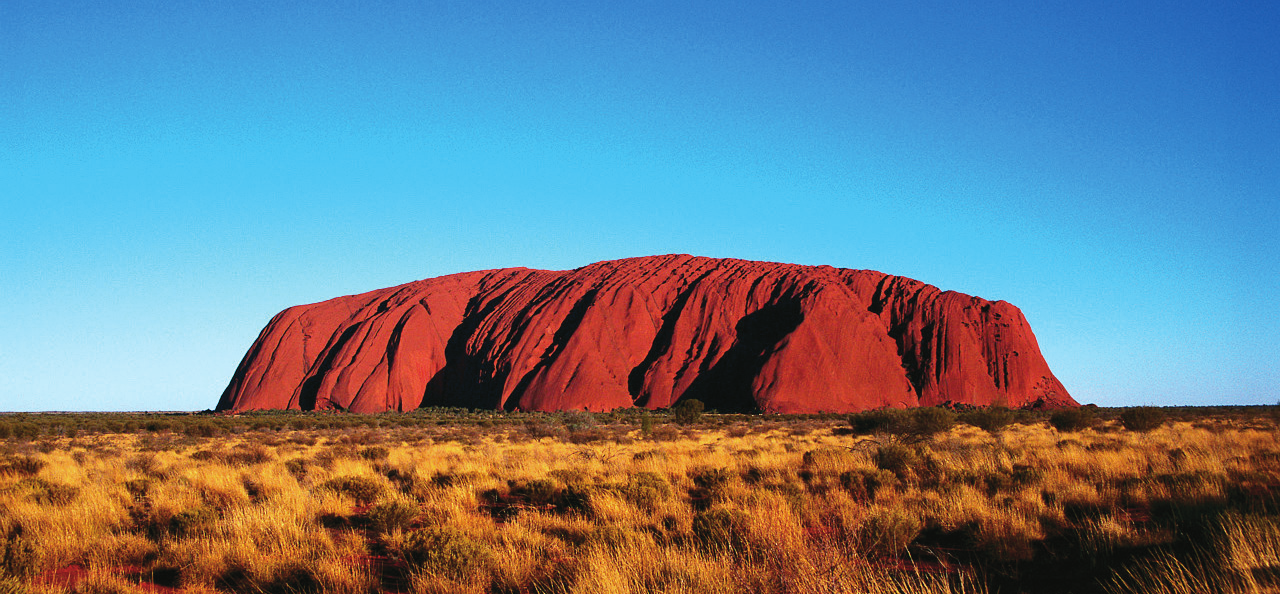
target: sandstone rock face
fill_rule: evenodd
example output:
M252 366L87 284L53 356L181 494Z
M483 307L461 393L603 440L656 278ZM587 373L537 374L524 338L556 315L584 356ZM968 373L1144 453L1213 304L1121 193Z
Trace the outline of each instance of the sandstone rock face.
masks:
M290 308L275 316L250 348L220 399L218 410L287 409L339 409L357 412L404 411L430 405L515 410L608 410L637 406L659 409L693 397L720 411L832 412L951 403L956 404L1059 407L1076 405L1045 363L1027 321L1017 307L940 289L914 280L871 271L673 255L600 262L568 272L515 268L456 274Z

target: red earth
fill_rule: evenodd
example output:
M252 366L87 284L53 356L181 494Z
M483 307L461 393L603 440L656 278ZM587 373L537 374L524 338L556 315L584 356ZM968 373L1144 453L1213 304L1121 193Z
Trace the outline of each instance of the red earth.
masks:
M630 407L665 408L682 399L698 399L715 410L784 413L847 412L878 408L950 404L1053 408L1077 405L1050 370L1023 313L1013 305L940 289L915 280L873 271L675 255L600 262L566 272L511 268L449 275L284 310L270 321L243 359L218 403L218 410L333 409L366 413L437 406L516 410L611 410Z

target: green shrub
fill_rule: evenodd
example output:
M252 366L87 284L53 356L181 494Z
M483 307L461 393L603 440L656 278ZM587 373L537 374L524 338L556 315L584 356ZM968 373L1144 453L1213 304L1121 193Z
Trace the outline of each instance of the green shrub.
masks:
M672 409L675 422L682 425L688 425L698 422L705 408L704 403L696 399L690 399L679 402Z
M583 514L590 512L590 491L583 487L576 485L568 485L558 493L555 503L557 509L564 512L571 512Z
M904 411L896 409L889 409L885 408L852 414L848 417L849 423L854 433L858 435L883 434L891 434L898 433L904 424Z
M1143 406L1126 409L1120 415L1121 424L1128 430L1142 432L1149 432L1162 426L1165 421L1165 414L1160 408Z
M153 453L148 452L144 452L130 458L125 461L125 467L147 475L159 478L162 473L159 461Z
M376 500L383 494L384 486L381 482L371 477L361 476L344 476L330 479L320 486L351 497L359 504L368 504Z
M913 467L919 466L921 459L915 450L905 445L896 443L889 443L879 447L873 457L875 463L878 468L893 473L898 479L903 479L913 472Z
M23 441L27 441L35 439L39 436L41 432L40 427L32 423L16 423L11 428L12 437L17 440Z
M125 481L123 484L130 494L135 498L144 498L149 494L152 488L152 481L148 478L139 478Z
M27 491L28 497L41 504L55 506L65 506L75 499L79 492L79 488L75 486L54 483L38 478L27 478L18 482L16 486L20 489Z
M34 574L38 566L39 557L37 549L31 539L24 537L22 526L17 526L11 529L0 544L0 576L7 576L15 578L29 578Z
M693 534L700 544L709 550L739 553L747 552L748 519L746 514L740 510L723 508L714 508L697 513L694 517L692 525Z
M170 421L153 420L145 423L143 427L145 430L153 433L171 430L173 425Z
M408 535L401 553L405 562L429 573L460 581L469 579L492 566L493 560L490 547L483 542L471 537L456 529L445 527L433 527L414 531Z
M630 477L630 481L623 490L624 497L639 507L652 511L661 502L669 498L672 492L669 482L659 474L645 471L636 473Z
M554 504L559 491L553 481L545 479L535 479L511 485L511 494L516 497L520 497L532 505L538 506Z
M859 435L880 434L896 435L913 440L925 440L948 430L954 425L956 417L954 412L940 407L917 407L908 410L890 409L881 409L853 414L848 417L850 425L854 433Z
M5 474L13 474L21 476L33 476L45 467L45 462L41 459L30 456L22 456L20 455L5 459L0 460L0 475Z
M169 532L176 535L190 535L200 533L211 528L218 518L218 514L213 508L202 505L186 509L173 516L169 522Z
M596 426L596 421L595 417L592 413L585 411L567 411L559 414L561 423L569 432L579 431Z
M656 428L650 433L649 438L654 441L664 442L677 440L681 436L681 432L677 428L670 426L661 426Z
M569 442L575 444L583 444L599 442L607 439L611 436L605 429L598 427L589 427L585 428L577 428L571 429L568 438Z
M306 475L308 465L308 461L302 458L295 458L287 461L284 464L285 469L297 480L301 481Z
M239 592L253 592L261 594L318 594L324 590L313 569L301 562L290 562L274 568L269 574L262 575L238 563L232 565L214 580L214 584L220 591Z
M222 429L210 422L206 421L187 424L183 431L186 435L194 437L203 437L207 438L216 436L224 432Z
M959 416L960 421L979 428L989 433L997 433L1013 422L1015 415L1013 411L1003 406L993 406L985 408L980 408L968 411Z
M1036 465L1020 463L1013 465L1010 475L1011 480L1017 485L1022 486L1029 486L1039 484L1045 477L1045 468Z
M897 476L892 472L885 470L876 470L862 469L864 470L848 471L841 474L840 479L841 484L855 500L864 501L873 501L877 493L885 489L893 489L898 483Z
M420 513L418 505L400 498L393 498L375 504L369 510L367 516L373 528L380 532L389 532L397 528L406 528L410 526Z
M727 498L729 485L734 474L728 468L709 468L695 471L692 476L693 482L700 491L703 498L712 501L719 501Z
M587 488L579 485L568 485L563 488L558 488L553 481L545 479L537 479L526 481L508 481L506 489L490 489L480 494L480 499L486 503L491 513L500 518L515 517L522 508L531 507L553 508L557 512L589 513L590 509L590 493Z
M556 438L564 435L568 432L564 427L550 424L540 420L530 419L524 423L524 430L531 438L540 439L549 437Z
M919 407L910 410L909 416L910 420L910 425L907 431L911 437L919 439L928 439L938 434L948 431L954 426L956 419L955 413L949 409L938 407Z
M1059 410L1052 413L1049 420L1050 424L1060 432L1071 432L1083 430L1095 426L1097 421L1094 411L1090 408L1079 407Z
M903 510L895 509L875 509L868 516L859 531L859 540L862 548L867 554L889 557L900 555L920 533L923 526L917 517Z

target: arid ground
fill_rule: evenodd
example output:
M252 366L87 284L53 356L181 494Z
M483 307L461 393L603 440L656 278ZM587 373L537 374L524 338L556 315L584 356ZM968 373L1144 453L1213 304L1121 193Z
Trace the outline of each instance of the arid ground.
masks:
M1280 592L1280 432L1274 407L1211 409L1080 409L1050 414L989 409L959 412L933 408L852 415L769 416L631 412L533 414L436 410L377 415L262 413L235 416L112 414L0 415L0 592L446 592L613 593Z

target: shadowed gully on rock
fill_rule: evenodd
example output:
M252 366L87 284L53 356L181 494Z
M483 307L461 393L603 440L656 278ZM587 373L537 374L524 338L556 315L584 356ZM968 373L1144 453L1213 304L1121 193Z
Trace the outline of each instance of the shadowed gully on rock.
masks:
M271 320L244 357L219 402L218 410L285 409L334 409L369 412L439 406L520 410L610 410L635 406L657 409L693 397L720 411L839 412L948 403L1050 408L1076 405L1046 364L1026 319L1014 305L942 290L918 281L872 271L674 255L600 262L567 272L514 268L457 274L286 309Z

